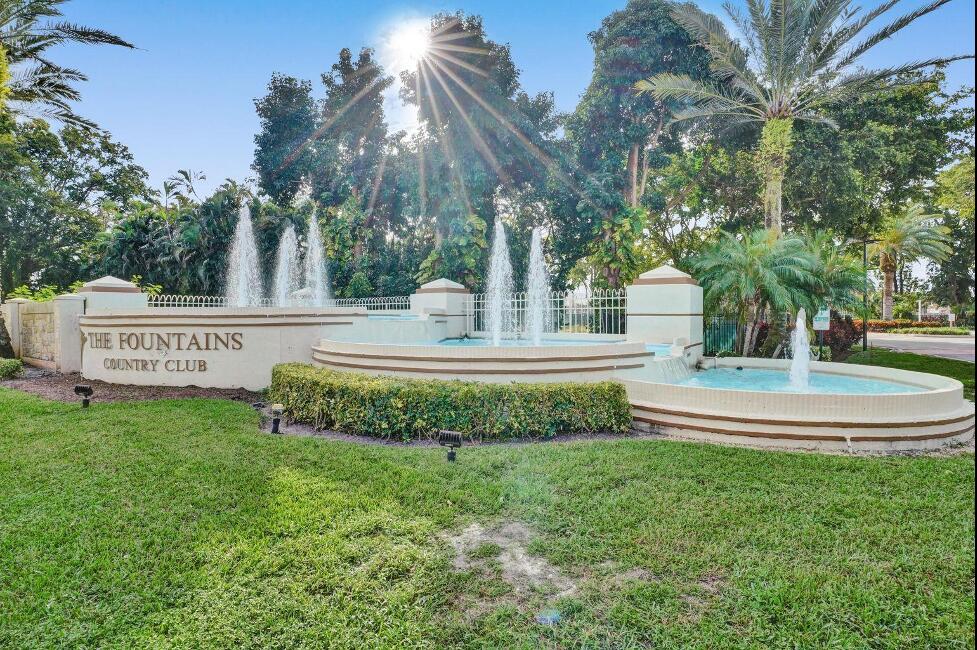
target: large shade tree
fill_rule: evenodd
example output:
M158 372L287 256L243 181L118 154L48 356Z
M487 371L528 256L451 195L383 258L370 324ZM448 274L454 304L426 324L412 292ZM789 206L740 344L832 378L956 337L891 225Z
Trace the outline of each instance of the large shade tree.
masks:
M895 290L895 277L900 264L910 263L924 257L938 262L946 259L951 251L948 241L949 230L936 222L940 215L926 213L924 206L919 203L914 203L888 217L871 248L872 257L878 259L879 267L883 275L883 308L882 318L886 320L893 318L893 298Z
M91 121L75 113L71 105L81 97L75 83L86 81L88 77L79 70L59 65L52 60L49 52L55 47L66 44L104 44L133 48L132 44L120 37L101 29L77 25L60 19L62 15L61 7L67 0L0 0L0 49L5 51L11 74L8 99L9 109L15 112L52 118L66 124L83 127L94 127Z
M655 183L659 171L669 163L668 154L679 150L683 134L675 129L666 129L671 111L677 107L674 102L632 92L634 84L645 77L660 74L687 75L691 78L705 79L710 76L707 53L696 48L688 32L672 18L669 3L664 0L631 0L626 6L605 18L598 29L588 35L594 50L594 71L590 82L576 109L566 121L567 139L580 173L586 197L577 196L573 208L583 217L578 225L587 228L585 251L599 270L602 283L615 288L621 286L641 270L633 264L638 254L636 246L646 225L645 216L649 207L654 212L665 208ZM559 233L560 245L576 233Z
M788 165L795 120L838 126L828 113L831 106L853 101L898 82L915 70L971 56L927 59L875 70L855 68L864 54L917 19L939 8L950 0L935 0L867 34L876 20L894 8L900 0L888 0L864 14L849 0L748 0L745 14L728 5L725 9L744 42L732 37L723 21L691 4L673 4L672 16L686 28L700 46L709 52L716 83L666 71L636 83L636 88L663 100L688 102L686 107L673 113L673 121L712 120L730 129L755 124L762 127L756 161L764 182L763 201L766 226L778 233L783 229L781 219L783 184Z
M954 242L951 254L943 261L930 263L932 277L932 294L937 301L960 308L973 304L975 281L975 172L974 155L970 154L942 172L937 178L936 203L944 212L942 223L950 230L950 238Z

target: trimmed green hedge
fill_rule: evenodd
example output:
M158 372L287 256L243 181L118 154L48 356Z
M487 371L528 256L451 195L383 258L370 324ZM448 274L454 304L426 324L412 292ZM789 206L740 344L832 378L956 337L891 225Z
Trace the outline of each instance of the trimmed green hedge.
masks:
M302 364L283 364L274 367L269 395L271 399L284 405L286 419L307 423L319 429L328 428L345 432L406 441L434 436L442 429L458 431L473 439L550 438L561 434L627 431L631 423L630 406L623 385L614 382L537 384L521 383L502 384L367 376L363 374L334 371Z
M0 380L10 379L20 372L22 368L22 362L18 359L0 359Z
M951 327L906 327L904 328L895 328L888 330L889 333L898 334L940 335L965 336L969 335L969 330L965 328Z

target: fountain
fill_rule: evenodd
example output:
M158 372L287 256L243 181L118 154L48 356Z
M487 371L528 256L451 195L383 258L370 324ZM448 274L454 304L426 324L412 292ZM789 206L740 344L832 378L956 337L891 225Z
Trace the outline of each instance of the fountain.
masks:
M809 389L810 377L810 346L806 322L805 310L801 308L798 312L792 339L793 356L790 366L790 385L798 391L805 392Z
M277 253L272 297L275 305L281 307L293 306L294 299L293 294L300 289L300 275L298 242L293 225L288 225L280 240Z
M250 211L245 204L240 209L228 263L228 279L225 293L228 307L254 307L260 305L263 293L259 258L252 226Z
M535 227L532 232L527 284L526 327L526 333L533 345L538 346L542 344L542 334L550 327L551 313L549 307L549 280L543 252L541 227Z
M505 232L501 219L497 218L495 222L493 245L491 251L489 272L487 284L487 311L488 329L493 346L499 346L504 334L512 331L512 312L511 303L514 285L513 280L513 274Z
M324 250L322 242L315 210L309 216L308 229L308 249L305 260L305 285L309 292L309 302L311 306L326 306L331 297Z

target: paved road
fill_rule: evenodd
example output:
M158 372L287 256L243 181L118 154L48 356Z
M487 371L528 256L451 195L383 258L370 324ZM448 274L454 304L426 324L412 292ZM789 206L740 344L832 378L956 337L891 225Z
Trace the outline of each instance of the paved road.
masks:
M975 362L975 336L940 336L918 335L904 335L869 332L869 345L871 346L938 357L963 360Z

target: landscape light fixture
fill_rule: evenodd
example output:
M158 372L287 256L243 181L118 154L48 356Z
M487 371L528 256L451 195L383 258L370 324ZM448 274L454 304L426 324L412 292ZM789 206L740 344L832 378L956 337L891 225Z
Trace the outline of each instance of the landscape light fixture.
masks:
M74 386L74 393L82 398L82 407L85 408L89 407L90 403L90 399L93 394L93 390L90 384L78 384Z
M448 462L454 462L456 459L456 449L461 447L462 441L462 434L459 432L443 430L439 433L438 442L442 446L448 447L447 458Z
M276 403L271 406L272 423L271 434L280 434L279 426L284 412L284 405Z

